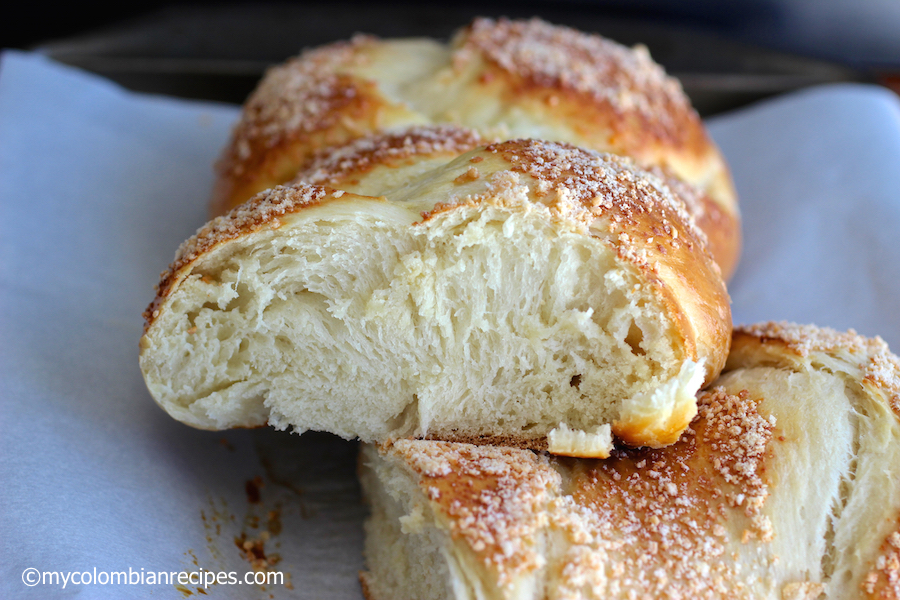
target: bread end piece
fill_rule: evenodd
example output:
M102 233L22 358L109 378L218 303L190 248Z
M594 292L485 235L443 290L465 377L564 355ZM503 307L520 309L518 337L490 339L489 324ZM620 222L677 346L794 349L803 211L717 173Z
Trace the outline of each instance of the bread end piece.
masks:
M548 451L553 455L604 459L609 457L614 446L611 425L605 424L590 431L572 430L563 422L558 427L551 430L548 434Z
M405 441L363 448L363 488L373 507L367 531L366 554L372 600L414 598L425 590L437 590L446 597L531 600L579 597L611 600L641 597L736 599L897 600L900 592L900 436L900 361L882 341L818 327L768 323L738 329L728 366L713 388L698 394L699 414L675 445L659 450L616 448L606 460L561 458L513 449L427 441ZM383 560L388 547L395 563L431 564L428 572L407 570L398 577Z
M271 190L205 228L181 249L148 313L140 364L153 397L176 418L203 428L270 425L302 431L314 428L373 443L410 436L458 440L505 438L533 448L546 447L546 435L561 422L582 432L618 422L624 440L635 445L662 445L689 422L694 391L717 374L725 360L731 324L727 292L699 231L686 213L685 206L662 181L625 159L551 142L517 140L478 147L404 178L395 170L376 174L388 187L368 191L378 197L307 184ZM479 177L466 177L475 165Z

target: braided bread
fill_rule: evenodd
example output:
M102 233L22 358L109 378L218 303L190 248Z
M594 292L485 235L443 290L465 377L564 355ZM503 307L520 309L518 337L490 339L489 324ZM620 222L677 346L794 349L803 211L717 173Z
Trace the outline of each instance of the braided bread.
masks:
M217 167L218 176L211 204L212 215L221 214L261 191L292 179L318 149L345 143L360 136L414 125L452 123L474 128L489 138L532 138L567 142L583 147L630 156L646 167L658 167L696 189L696 218L712 242L711 249L727 279L734 270L740 249L740 230L737 203L727 167L677 81L667 76L643 48L630 49L603 38L536 20L524 21L478 19L458 33L449 46L427 39L382 40L368 35L304 52L301 56L270 70L248 101Z
M699 395L699 415L677 444L663 449L616 449L608 460L562 459L511 448L410 440L363 448L361 478L373 511L367 523L366 553L369 571L361 577L368 600L417 598L529 598L804 599L900 599L900 369L900 363L881 340L806 326L764 324L737 330L726 368L713 387Z
M322 430L371 442L411 436L509 444L575 455L606 456L614 435L628 444L662 446L674 442L696 413L695 391L718 374L726 357L731 325L729 302L720 274L685 206L663 181L625 159L551 142L519 140L474 146L477 134L447 127L410 132L378 149L335 150L342 159L316 163L323 186L303 182L266 192L208 225L182 247L145 316L148 323L141 344L141 367L153 397L175 418L203 429L263 425Z

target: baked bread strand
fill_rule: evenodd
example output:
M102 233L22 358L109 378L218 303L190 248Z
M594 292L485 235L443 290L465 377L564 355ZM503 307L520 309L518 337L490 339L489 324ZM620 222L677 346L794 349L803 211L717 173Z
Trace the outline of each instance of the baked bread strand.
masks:
M537 20L478 19L458 32L450 45L427 39L380 39L366 35L308 51L269 72L245 104L240 120L217 165L217 179L211 203L212 216L220 215L261 191L292 179L318 149L344 143L361 136L416 125L449 123L472 127L488 138L534 138L568 142L583 147L632 157L646 167L660 167L692 186L711 202L708 212L696 217L711 239L713 253L727 279L735 269L741 244L739 210L727 165L676 80L667 76L642 47L631 49L601 37Z
M361 577L368 600L417 598L554 599L570 598L747 599L900 599L900 363L881 340L809 326L768 323L737 329L726 369L710 389L699 394L700 413L676 445L661 449L617 449L608 460L567 459L511 448L409 440L362 448L361 479L372 509L366 528L367 571Z
M522 139L476 147L451 159L445 146L467 147L472 140L462 131L456 141L437 144L425 172L388 168L375 196L308 184L272 190L211 223L183 245L146 314L147 328L141 343L141 367L152 395L173 417L203 429L270 424L282 428L326 430L345 437L379 442L409 436L480 442L500 442L580 456L606 456L614 435L627 444L658 447L673 443L696 413L695 391L718 374L726 358L731 326L728 296L718 271L682 201L659 179L628 160L556 143Z
M474 129L451 125L419 125L364 136L351 141L317 150L297 173L291 183L309 183L328 186L367 195L381 195L385 190L402 186L407 178L444 163L447 158L489 142ZM733 233L731 226L725 223L730 219L709 195L679 179L669 169L654 167L648 171L663 181L685 205L687 214L705 235L708 249L718 265L724 260L736 262L738 248L731 237ZM473 166L472 174L477 173L477 166Z

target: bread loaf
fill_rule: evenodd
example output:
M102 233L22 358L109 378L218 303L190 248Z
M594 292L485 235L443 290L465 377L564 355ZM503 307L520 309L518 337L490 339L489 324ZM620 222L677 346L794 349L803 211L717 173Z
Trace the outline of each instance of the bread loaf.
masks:
M475 135L459 129L441 128L403 134L415 153L387 146L321 165L319 175L331 185L355 184L355 192L304 183L272 189L207 226L183 246L160 284L141 343L141 367L152 395L173 417L201 428L271 425L301 431L313 428L372 442L415 436L509 444L575 455L606 456L613 435L632 445L662 446L674 442L696 413L695 391L718 374L726 357L731 325L728 298L719 273L683 203L663 181L622 158L549 142L517 140L473 147Z
M608 460L565 459L512 448L407 440L363 448L361 478L373 510L367 523L365 591L369 600L502 598L531 599L583 598L726 599L900 599L900 363L881 340L786 324L765 324L737 330L726 368L713 387L699 395L700 412L690 428L675 445L662 449L616 449Z
M318 149L347 142L363 135L416 125L451 123L475 128L488 138L532 138L568 142L579 146L634 157L642 166L660 168L697 189L705 210L696 217L712 242L711 248L727 279L734 270L741 246L737 202L727 167L677 81L667 76L642 47L630 49L603 38L536 20L524 21L478 19L458 33L450 45L427 39L382 40L368 35L308 51L269 72L249 99L217 167L218 176L211 205L212 215L220 215L263 190L292 179Z

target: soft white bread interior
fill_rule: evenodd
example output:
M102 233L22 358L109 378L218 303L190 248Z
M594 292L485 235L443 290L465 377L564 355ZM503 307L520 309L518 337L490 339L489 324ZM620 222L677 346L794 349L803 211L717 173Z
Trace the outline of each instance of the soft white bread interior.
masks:
M475 128L487 137L547 139L632 157L645 167L657 167L697 188L703 211L697 222L709 235L712 252L727 277L735 268L740 248L740 228L736 197L726 164L677 81L667 76L642 47L630 49L606 39L534 19L527 21L478 19L458 33L449 45L426 39L381 40L367 35L309 51L269 71L249 100L217 167L218 176L211 204L212 215L220 215L263 190L292 179L316 150L351 140L362 135L414 125L450 123Z
M690 428L675 445L661 449L617 449L608 460L564 459L519 449L418 440L362 448L361 479L372 510L367 526L366 553L368 571L361 576L368 600L618 598L832 600L900 599L900 363L881 340L806 326L765 324L737 330L727 367L712 389L699 394L700 412Z
M273 189L209 224L181 247L146 315L140 362L150 393L173 417L200 428L271 425L298 430L316 429L374 442L416 435L544 448L553 429L565 454L604 456L612 433L628 444L660 446L674 442L696 413L695 391L718 375L727 354L731 327L729 301L721 277L682 201L660 180L627 160L553 143L521 140L476 147L450 160L445 137L430 157L444 156L426 171L397 180L389 168L376 197L306 184ZM467 149L472 142L463 131L458 144ZM585 436L565 435L562 425Z

